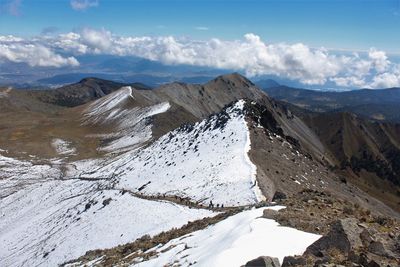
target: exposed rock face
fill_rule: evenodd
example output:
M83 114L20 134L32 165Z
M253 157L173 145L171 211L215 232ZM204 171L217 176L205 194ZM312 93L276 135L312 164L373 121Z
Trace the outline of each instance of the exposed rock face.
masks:
M266 256L262 256L258 258L257 258L246 263L244 267L280 267L279 259L277 258Z

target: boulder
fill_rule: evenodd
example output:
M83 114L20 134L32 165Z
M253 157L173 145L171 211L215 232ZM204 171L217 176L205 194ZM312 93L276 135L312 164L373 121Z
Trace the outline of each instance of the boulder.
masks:
M377 255L389 258L394 258L394 256L392 252L386 248L384 244L382 242L378 241L373 241L375 242L371 242L368 247L368 251L376 255Z
M345 254L347 254L352 250L360 248L363 246L360 236L362 229L357 225L358 221L353 218L348 218L336 221L331 227L330 232L326 235L322 237L312 244L307 248L305 254L310 254L315 256L320 257L325 254L324 252L332 249L336 249Z
M277 258L266 256L262 256L250 261L245 264L245 267L280 267L279 259Z
M282 267L300 266L305 266L307 265L307 261L304 257L300 256L286 256L283 260Z

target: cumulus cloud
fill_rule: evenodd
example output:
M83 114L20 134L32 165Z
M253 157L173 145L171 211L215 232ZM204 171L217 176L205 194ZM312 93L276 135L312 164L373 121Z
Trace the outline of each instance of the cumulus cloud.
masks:
M297 80L306 85L323 85L329 82L344 87L354 87L377 88L400 86L400 68L398 64L391 62L384 51L372 48L366 53L356 53L350 54L336 53L323 48L313 48L301 43L288 44L284 43L267 43L255 34L249 33L239 40L228 41L215 38L208 40L197 40L167 36L117 36L104 29L97 30L89 28L84 28L78 31L62 34L35 41L50 51L61 51L72 56L88 54L103 54L123 56L136 56L169 64L184 64L242 71L248 76L271 75ZM8 45L7 41L17 37L0 37L0 45ZM73 59L60 57L70 65L74 65ZM19 41L27 45L29 40ZM10 43L19 43L16 41Z
M380 72L384 72L389 67L390 63L384 51L379 51L374 48L371 48L368 54L368 55L371 60L372 67L376 69L376 71Z
M384 88L399 87L400 85L400 72L394 72L392 73L387 72L376 75L375 78L374 76L370 86L372 88Z
M98 4L98 0L71 0L70 3L71 6L74 10L81 11L85 10L92 7L97 7L99 3Z
M25 63L33 67L54 67L75 66L79 66L79 62L73 57L64 57L60 55L55 53L49 48L37 43L25 42L23 39L12 36L3 37L3 35L0 39L0 62L5 60L16 63Z

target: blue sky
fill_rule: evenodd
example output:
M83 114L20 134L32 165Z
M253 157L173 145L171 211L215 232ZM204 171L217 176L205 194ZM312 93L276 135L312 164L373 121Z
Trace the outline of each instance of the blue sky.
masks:
M22 63L31 68L43 68L66 69L76 72L85 68L81 61L83 55L103 55L121 57L139 57L169 65L189 65L242 72L249 77L272 76L296 81L306 86L332 86L348 88L379 88L400 86L400 0L216 0L17 0L0 0L0 63L9 66Z
M7 35L30 36L39 34L45 29L56 29L61 32L65 32L84 27L103 28L120 35L163 35L186 36L193 38L207 38L236 39L241 37L248 32L255 33L268 42L303 42L310 46L322 46L335 49L366 50L373 46L391 53L400 54L400 13L399 0L385 0L365 1L338 0L334 1L320 0L280 0L276 1L246 0L215 0L211 1L203 0L177 0L173 1L139 0L97 0L97 6L78 11L73 9L69 0L21 0L17 1L1 0L3 6L0 21L0 35ZM18 11L9 12L4 6L13 1Z

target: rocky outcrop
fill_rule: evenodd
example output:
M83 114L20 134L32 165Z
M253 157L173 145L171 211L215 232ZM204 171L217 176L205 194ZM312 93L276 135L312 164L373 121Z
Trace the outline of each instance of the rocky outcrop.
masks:
M397 222L378 217L372 217L366 222L362 222L355 218L346 218L340 219L332 223L330 230L325 235L308 247L303 255L295 256L288 256L283 259L282 267L297 266L331 267L340 266L361 266L368 267L391 266L400 266L400 234L392 232L399 228ZM264 217L269 216L277 216L273 214L264 214Z
M314 243L308 247L305 253L307 254L311 254L318 257L323 256L325 251L329 250L336 249L342 253L348 254L352 250L358 249L363 246L360 236L362 230L357 224L357 220L353 218L346 218L348 219L343 219L336 222L332 225L331 230L327 235L322 237Z
M248 262L243 266L245 267L280 267L279 259L277 258L266 256L262 256Z

